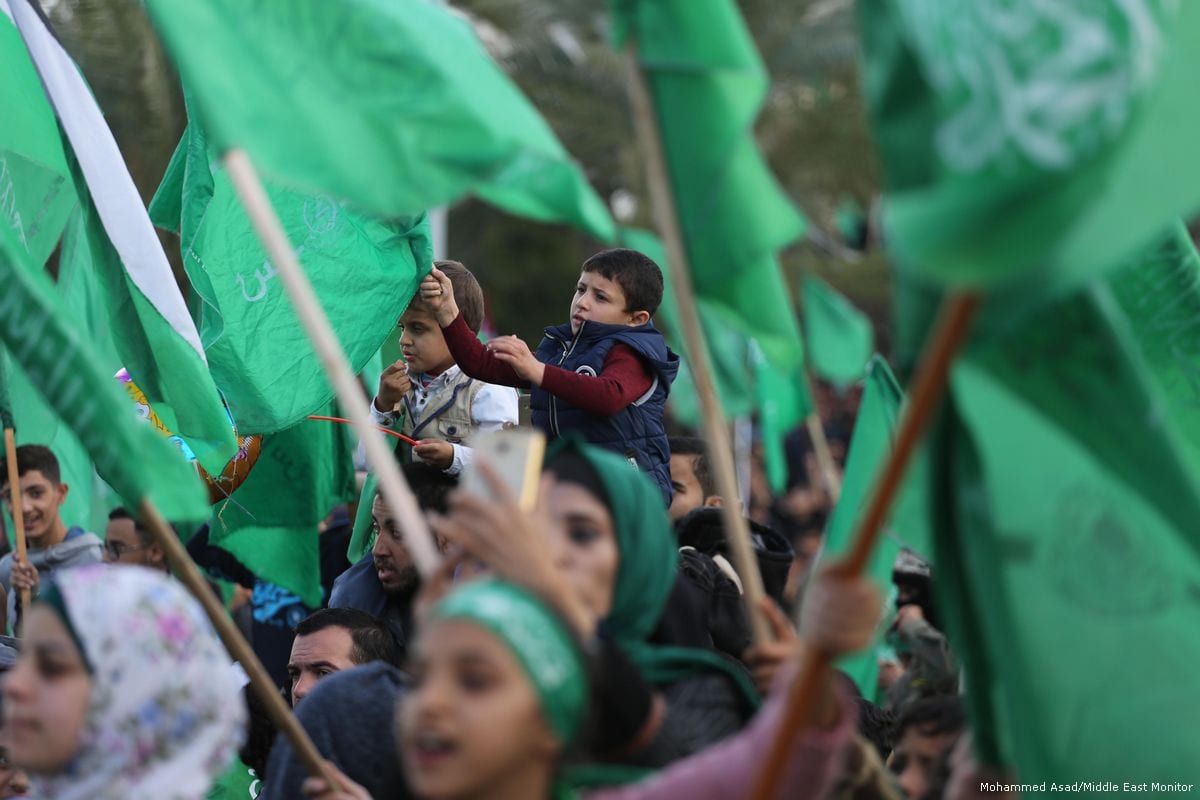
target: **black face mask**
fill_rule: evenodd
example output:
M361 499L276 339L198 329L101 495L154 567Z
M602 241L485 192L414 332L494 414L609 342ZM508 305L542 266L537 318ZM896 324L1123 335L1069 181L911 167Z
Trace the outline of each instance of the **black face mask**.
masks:
M924 617L934 628L941 630L938 615L933 599L932 582L927 578L907 575L899 577L894 576L893 581L898 589L896 604L896 610L905 605L916 605L920 607Z

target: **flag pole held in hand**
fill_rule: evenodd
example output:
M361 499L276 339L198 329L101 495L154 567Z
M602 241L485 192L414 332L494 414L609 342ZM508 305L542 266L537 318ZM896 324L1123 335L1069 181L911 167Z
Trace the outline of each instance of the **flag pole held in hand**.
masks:
M668 174L659 126L649 92L636 57L636 46L632 41L625 51L629 91L637 134L645 160L653 209L667 254L667 266L679 310L680 326L685 345L693 360L690 365L701 407L704 434L718 490L724 500L721 509L725 533L734 565L743 586L743 596L754 644L771 641L770 630L760 608L760 598L765 596L760 572L750 539L748 527L741 511L734 461L720 401L712 378L711 360L701 328L684 243Z
M16 555L22 564L27 563L27 547L23 516L21 488L17 460L14 429L6 426L4 433L9 487L14 528ZM22 613L27 613L31 602L31 593L29 589L22 589L19 596Z
M840 568L849 576L861 575L882 532L883 526L920 439L937 409L946 389L950 368L955 356L965 342L980 301L979 294L961 293L947 298L912 385L909 404L905 409L897 431L894 447L879 473L847 556ZM799 675L789 690L786 708L777 733L750 795L753 800L770 800L785 767L794 737L811 721L817 696L832 665L831 655L816 648L806 648Z
M234 148L225 153L223 160L231 181L263 246L283 285L329 377L341 407L345 410L365 448L368 463L376 475L383 498L397 519L418 570L425 577L433 574L439 560L432 536L414 497L396 462L395 458L371 420L366 399L313 289L302 269L297 256L254 168L245 150Z

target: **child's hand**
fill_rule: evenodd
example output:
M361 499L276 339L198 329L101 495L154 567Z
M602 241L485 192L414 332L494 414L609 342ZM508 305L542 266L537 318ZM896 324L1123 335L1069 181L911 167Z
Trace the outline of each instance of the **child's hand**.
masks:
M386 367L381 375L375 403L377 410L383 412L391 412L401 400L411 389L411 380L408 374L408 365L402 360L398 360Z
M433 312L440 326L444 328L450 325L459 314L459 310L454 295L453 286L449 278L435 266L430 273L422 281L419 287L421 301Z
M413 449L413 453L423 461L441 470L448 469L453 463L454 452L452 443L446 441L433 439L426 439L419 442Z
M497 359L511 365L516 373L521 379L530 381L534 385L541 385L544 375L545 365L537 360L524 341L515 336L510 335L498 337L489 341L486 346L495 354Z

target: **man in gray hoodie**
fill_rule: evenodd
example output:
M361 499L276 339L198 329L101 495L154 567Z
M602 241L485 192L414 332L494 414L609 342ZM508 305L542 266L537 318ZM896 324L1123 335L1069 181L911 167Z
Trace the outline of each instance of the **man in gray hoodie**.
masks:
M62 482L58 460L50 449L41 445L22 445L16 451L22 510L27 546L27 557L23 562L11 552L0 559L0 582L8 598L8 620L15 623L17 595L21 589L28 589L36 596L40 581L60 569L101 562L102 558L102 542L96 535L76 526L68 528L61 518L60 511L70 488ZM6 461L0 464L0 491L9 514L13 512L11 483Z

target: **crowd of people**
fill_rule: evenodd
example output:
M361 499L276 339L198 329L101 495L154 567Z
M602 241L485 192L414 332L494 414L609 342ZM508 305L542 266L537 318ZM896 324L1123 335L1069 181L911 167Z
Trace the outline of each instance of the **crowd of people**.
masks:
M384 370L372 402L376 421L418 441L396 452L444 559L436 574L422 578L410 554L402 521L380 496L363 496L374 540L367 555L351 565L343 554L354 511L334 508L321 532L327 607L310 611L264 583L201 532L189 540L189 552L210 575L245 587L240 623L327 764L329 779L312 776L289 740L277 732L198 605L171 576L161 549L133 513L114 509L102 538L61 517L68 490L52 451L36 444L17 448L17 476L0 469L0 484L9 507L18 477L28 553L0 559L8 628L21 636L0 641L5 767L0 773L0 798L173 798L356 799L738 798L746 796L781 729L788 688L809 648L837 657L873 646L886 627L876 685L862 686L834 669L820 673L816 701L789 749L775 797L972 797L980 794L979 769L972 761L958 667L939 625L930 564L906 550L896 562L892 593L817 559L831 500L803 431L789 437L789 487L772 498L757 474L742 499L718 493L703 440L674 433L665 405L680 361L651 322L664 292L660 268L642 253L617 248L584 262L565 324L549 329L536 350L511 335L479 341L484 296L472 274L458 262L438 261L401 318L403 359ZM534 509L522 508L506 480L470 447L475 433L534 425L550 438ZM744 596L745 578L731 560L721 508L732 504L744 509L765 597L754 611L768 622L770 641L753 638ZM834 456L842 458L853 422L853 398L830 396L821 399ZM477 471L487 495L457 487L466 472ZM517 389L529 393L528 420Z

